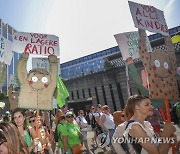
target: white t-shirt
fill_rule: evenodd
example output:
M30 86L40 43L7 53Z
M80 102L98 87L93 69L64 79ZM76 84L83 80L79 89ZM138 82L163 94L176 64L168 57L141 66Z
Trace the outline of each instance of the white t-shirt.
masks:
M114 117L110 114L108 115L104 113L101 115L103 115L107 118L106 119L104 123L104 126L108 129L115 129L115 124L113 118Z
M77 118L76 116L76 121L78 124L79 122L81 126L85 127L86 128L81 128L81 131L87 131L87 128L88 124L85 118L83 117L78 116Z
M157 139L156 141L156 136L153 129L152 124L151 126L150 122L146 121L144 121L145 128L141 123L135 121L135 122L130 123L127 128L123 134L127 139L128 137L129 131L132 127L132 125L136 124L140 125L142 129L146 132L147 136L151 139L152 143L154 143L157 147L158 145L158 143L156 143ZM141 154L148 154L142 147Z

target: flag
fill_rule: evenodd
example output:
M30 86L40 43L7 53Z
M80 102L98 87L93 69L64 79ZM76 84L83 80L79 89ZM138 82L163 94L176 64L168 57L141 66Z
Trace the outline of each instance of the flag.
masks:
M57 78L57 94L56 101L57 99L57 104L60 108L64 106L65 104L66 98L69 97L69 93L66 87L61 79L61 78L59 75Z

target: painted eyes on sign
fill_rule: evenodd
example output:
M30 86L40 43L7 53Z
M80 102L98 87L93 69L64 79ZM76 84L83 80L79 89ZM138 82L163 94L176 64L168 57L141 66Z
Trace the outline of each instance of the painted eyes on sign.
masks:
M160 63L159 60L155 60L154 63L156 67L160 67Z
M48 78L46 77L44 77L40 80L44 83L47 83L48 82Z
M47 83L48 82L48 78L46 77L42 77L41 81L44 83ZM33 82L37 82L38 80L39 79L35 76L33 76L32 79Z
M35 76L33 76L32 79L33 82L37 82L38 80L39 79Z
M164 68L168 69L168 63L166 62L164 62Z
M160 64L159 60L155 60L154 63L157 68L161 67L160 66ZM163 65L165 69L169 69L167 68L169 67L167 62L164 62Z

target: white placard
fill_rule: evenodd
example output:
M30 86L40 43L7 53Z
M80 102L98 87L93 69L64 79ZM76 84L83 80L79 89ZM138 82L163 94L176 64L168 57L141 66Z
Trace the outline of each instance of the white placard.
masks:
M15 32L13 36L13 51L20 53L27 52L30 54L41 55L47 55L47 56L51 54L58 56L60 55L59 46L59 39L57 36L53 35L42 34L34 33L16 32Z
M13 58L12 46L12 42L11 42L2 36L0 34L0 62L4 62L6 64L10 65L11 64L12 56Z
M49 73L49 63L48 58L32 58L32 68L41 68L46 69ZM58 74L60 74L60 61L58 58Z
M121 33L114 35L115 38L117 42L123 58L123 60L127 60L127 58L132 57L134 59L139 58L139 50L138 45L139 35L137 31L132 31L134 32L129 32ZM147 48L146 46L148 52L152 52L152 50L148 37L146 39Z
M129 5L131 13L135 26L136 27L140 29L147 30L151 32L160 33L163 35L168 36L169 36L168 27L165 20L163 11L160 10L154 7L153 6L140 4L129 1Z

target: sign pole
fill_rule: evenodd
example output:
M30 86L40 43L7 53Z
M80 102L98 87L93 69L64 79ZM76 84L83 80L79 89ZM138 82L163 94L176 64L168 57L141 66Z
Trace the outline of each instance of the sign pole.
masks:
M166 98L164 101L164 102L166 110L167 118L167 122L170 123L171 123L171 118L170 111L169 102ZM172 154L176 154L175 144L171 144L172 150Z

